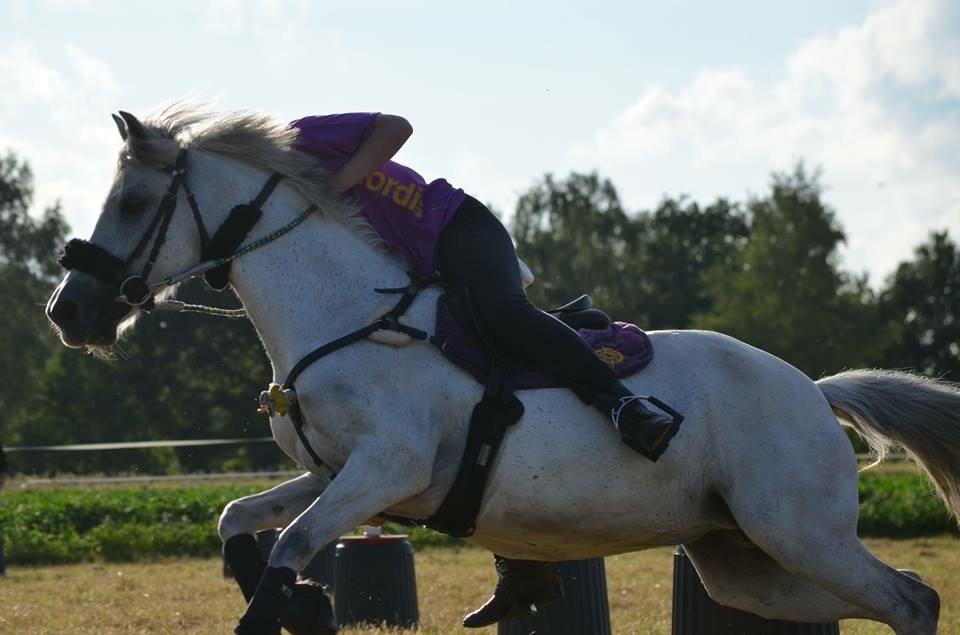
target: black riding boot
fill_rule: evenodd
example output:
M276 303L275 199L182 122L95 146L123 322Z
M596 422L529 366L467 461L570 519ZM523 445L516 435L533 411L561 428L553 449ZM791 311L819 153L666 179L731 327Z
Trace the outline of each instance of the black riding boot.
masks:
M493 595L482 607L466 616L463 621L464 626L470 628L479 628L508 619L522 619L535 613L538 607L563 598L562 582L555 563L525 560L514 560L495 555L495 565L499 579Z
M679 416L676 418L647 409L640 398L636 397L629 389L617 380L611 387L611 399L597 399L594 404L600 410L611 417L621 436L623 443L654 462L664 453L671 440L678 431L683 418Z

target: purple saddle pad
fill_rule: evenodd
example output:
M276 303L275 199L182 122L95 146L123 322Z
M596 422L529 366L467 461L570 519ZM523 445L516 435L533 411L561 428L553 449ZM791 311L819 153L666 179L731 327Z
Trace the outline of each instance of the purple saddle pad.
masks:
M579 329L578 333L593 349L599 358L609 365L621 379L644 369L653 359L653 348L648 335L635 325L617 321L602 329ZM469 331L461 326L448 307L444 295L438 301L436 333L445 356L472 375L481 383L486 383L489 370L489 359L480 341ZM548 369L521 368L518 379L517 389L561 387L566 385L552 376Z

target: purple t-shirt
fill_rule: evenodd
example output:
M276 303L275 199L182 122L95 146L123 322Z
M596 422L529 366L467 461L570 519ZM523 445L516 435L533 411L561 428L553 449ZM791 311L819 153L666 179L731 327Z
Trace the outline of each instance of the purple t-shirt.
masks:
M414 170L389 160L363 181L349 190L349 194L355 197L363 213L388 244L408 260L416 275L425 277L436 270L436 251L440 233L453 217L466 195L461 189L455 188L442 178L428 183ZM292 122L291 126L299 130L298 148L317 157L321 166L333 172L338 171L356 151L372 130L377 113L352 113L305 117Z

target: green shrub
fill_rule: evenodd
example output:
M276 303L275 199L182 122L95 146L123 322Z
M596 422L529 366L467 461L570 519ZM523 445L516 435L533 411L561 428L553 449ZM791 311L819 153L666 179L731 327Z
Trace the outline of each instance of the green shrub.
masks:
M217 517L229 501L264 489L261 485L220 485L206 484L192 487L106 487L85 490L68 488L60 489L9 491L0 496L0 536L4 537L6 561L13 564L65 563L95 560L124 561L171 556L213 557L220 553L220 543L216 530ZM874 474L868 472L860 477L860 535L877 537L914 537L957 531L957 525L928 482L913 474ZM416 527L404 527L387 523L384 532L408 534L414 547L462 545L461 541L433 531Z
M860 514L858 530L861 536L901 538L924 536L949 532L957 532L957 523L928 481L916 474L904 474L874 475L868 472L860 478Z

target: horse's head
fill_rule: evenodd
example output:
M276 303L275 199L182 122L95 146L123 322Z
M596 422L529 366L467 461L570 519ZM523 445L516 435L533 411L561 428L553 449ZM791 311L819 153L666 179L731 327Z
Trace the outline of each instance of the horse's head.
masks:
M124 143L119 158L115 176L92 235L88 241L73 239L66 246L60 262L69 271L50 297L46 309L47 316L56 327L64 344L71 347L105 347L115 343L121 330L132 324L141 306L149 307L154 299L148 285L199 262L201 250L202 221L193 218L186 190L186 155L175 135L185 123L181 121L176 129L163 126L163 122L145 125L127 112L114 117Z

